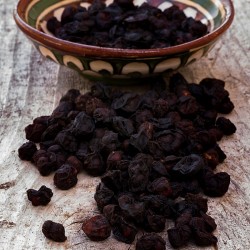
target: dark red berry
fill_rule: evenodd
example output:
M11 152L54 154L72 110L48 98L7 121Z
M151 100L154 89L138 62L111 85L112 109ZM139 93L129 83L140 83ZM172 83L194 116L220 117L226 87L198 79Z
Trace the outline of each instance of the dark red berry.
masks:
M91 240L96 241L101 241L106 239L110 236L111 232L111 228L108 221L107 220L103 215L97 215L87 220L83 223L82 228L83 231Z
M44 186L41 186L39 190L29 189L27 190L27 194L28 198L32 203L33 206L37 206L41 205L44 206L48 204L51 200L51 198L53 195L53 193L51 189L43 185Z
M136 250L165 250L166 248L166 243L164 239L160 236L154 233L144 234L141 238L140 237L137 241L136 246Z
M31 161L33 156L36 152L37 151L37 147L36 147L35 143L31 142L27 142L23 144L18 150L18 155L21 160L26 160Z
M42 227L42 231L45 236L45 237L57 242L63 242L68 238L65 235L65 230L63 225L59 223L56 223L50 220L46 220L48 221L45 221Z

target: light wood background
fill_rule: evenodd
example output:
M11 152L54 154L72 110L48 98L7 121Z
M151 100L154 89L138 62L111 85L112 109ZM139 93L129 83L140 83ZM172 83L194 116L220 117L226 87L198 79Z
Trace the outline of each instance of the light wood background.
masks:
M17 0L0 0L0 246L0 250L43 249L120 250L135 249L134 245L128 245L118 242L112 237L101 243L90 242L81 231L81 221L87 216L97 213L93 197L95 188L100 179L80 174L78 183L75 188L67 191L58 190L53 185L52 174L48 177L41 177L35 167L27 162L20 161L17 155L17 149L25 140L24 129L35 117L50 114L61 96L70 88L78 88L84 92L89 88L88 82L76 73L64 67L60 67L54 63L41 57L15 25L12 15ZM231 176L231 184L228 192L224 197L216 199L209 199L209 214L215 218L218 225L215 234L218 238L218 250L245 250L250 249L250 131L250 7L250 1L235 0L236 17L231 28L207 57L181 71L189 81L196 82L205 77L216 77L226 81L226 86L235 105L235 109L228 117L237 125L237 133L224 139L220 144L227 155L225 162L218 167L218 171L227 171ZM42 234L41 229L43 222L48 219L65 224L68 240L64 243L55 243L46 239ZM47 207L32 207L26 196L26 190L30 188L38 189L43 184L53 189L54 193L52 200ZM129 88L138 91L148 87L138 86ZM185 249L200 249L190 244ZM171 248L167 239L167 250ZM167 228L172 225L169 221ZM162 235L166 238L166 231Z

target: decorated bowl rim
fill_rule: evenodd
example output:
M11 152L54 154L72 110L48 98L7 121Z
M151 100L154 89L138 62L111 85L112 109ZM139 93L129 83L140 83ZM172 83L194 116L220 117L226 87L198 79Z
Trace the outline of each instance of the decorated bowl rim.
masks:
M219 0L225 9L226 14L224 22L217 28L204 36L193 41L178 45L165 48L147 49L127 49L113 48L94 46L75 43L60 39L49 35L30 26L25 20L25 13L26 9L22 6L28 7L22 3L28 0L19 0L19 1L13 14L14 19L18 27L29 37L33 40L38 42L50 48L61 51L67 53L85 57L87 56L105 58L149 58L158 57L176 54L181 54L193 49L197 49L206 45L212 42L218 38L230 27L234 18L234 6L232 0Z

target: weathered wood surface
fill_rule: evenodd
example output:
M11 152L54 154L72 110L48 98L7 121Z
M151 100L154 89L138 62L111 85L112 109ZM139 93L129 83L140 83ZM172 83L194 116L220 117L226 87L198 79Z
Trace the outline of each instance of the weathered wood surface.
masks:
M99 243L90 242L81 231L81 221L87 216L97 212L93 198L95 187L100 180L80 174L77 186L69 191L59 191L53 185L52 176L46 177L39 176L38 172L30 163L20 161L17 155L17 148L25 141L23 129L28 124L37 116L49 114L55 106L62 94L72 87L85 91L89 86L87 82L76 73L64 67L60 67L52 62L42 58L15 26L12 16L13 9L16 4L17 0L0 0L0 160L0 249L72 249L97 250L101 249L116 250L134 249L134 245L128 245L119 243L111 237L106 241ZM228 192L224 197L216 199L209 199L209 214L215 218L218 224L218 228L215 233L218 238L218 250L241 250L250 249L250 107L250 18L250 1L235 0L236 15L233 25L223 38L206 58L186 68L181 71L189 81L197 82L205 77L214 77L224 79L228 90L235 105L235 110L228 116L237 126L237 133L223 140L220 144L228 156L225 162L217 168L221 171L225 170L230 173L232 181ZM69 239L63 244L58 244L45 239L41 232L41 224L48 219L63 223L66 227L66 233ZM28 201L25 193L28 188L38 188L43 184L50 187L55 191L52 201L47 207L32 207ZM184 249L199 249L191 244ZM166 249L171 249L169 242ZM141 87L135 87L136 91ZM162 235L166 235L166 231Z

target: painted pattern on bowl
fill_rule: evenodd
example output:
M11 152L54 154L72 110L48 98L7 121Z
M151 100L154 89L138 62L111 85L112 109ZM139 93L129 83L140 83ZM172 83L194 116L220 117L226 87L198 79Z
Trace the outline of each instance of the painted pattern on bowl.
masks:
M207 43L199 44L192 48L185 49L175 53L168 49L166 51L171 53L161 53L154 55L154 53L149 53L144 56L142 51L134 54L132 50L119 57L115 54L115 50L119 53L119 49L105 48L90 46L85 54L83 44L83 53L76 53L73 48L70 52L70 45L75 46L75 44L57 39L46 29L46 23L49 17L54 16L60 21L62 13L65 7L70 4L80 4L85 7L90 6L90 1L86 2L75 0L21 0L25 6L22 16L25 22L30 26L46 34L44 39L36 39L28 36L42 55L62 65L67 66L76 70L85 76L97 78L101 77L118 79L137 78L156 75L171 70L175 70L181 67L189 64L203 57L213 46L220 36L213 39L208 39ZM170 7L174 4L179 6L183 10L187 17L192 17L202 22L207 25L210 32L216 31L228 18L227 10L219 0L211 0L207 1L201 0L136 0L133 2L137 5L147 2L151 5L159 8L163 10ZM54 45L48 46L46 42L51 37L62 42L62 46ZM63 47L64 42L68 44L67 52ZM114 0L107 0L106 5L110 4ZM91 54L91 47L95 53ZM20 26L15 17L18 26L23 30ZM101 51L98 55L98 49ZM104 53L107 49L107 54ZM78 46L81 47L80 43Z

